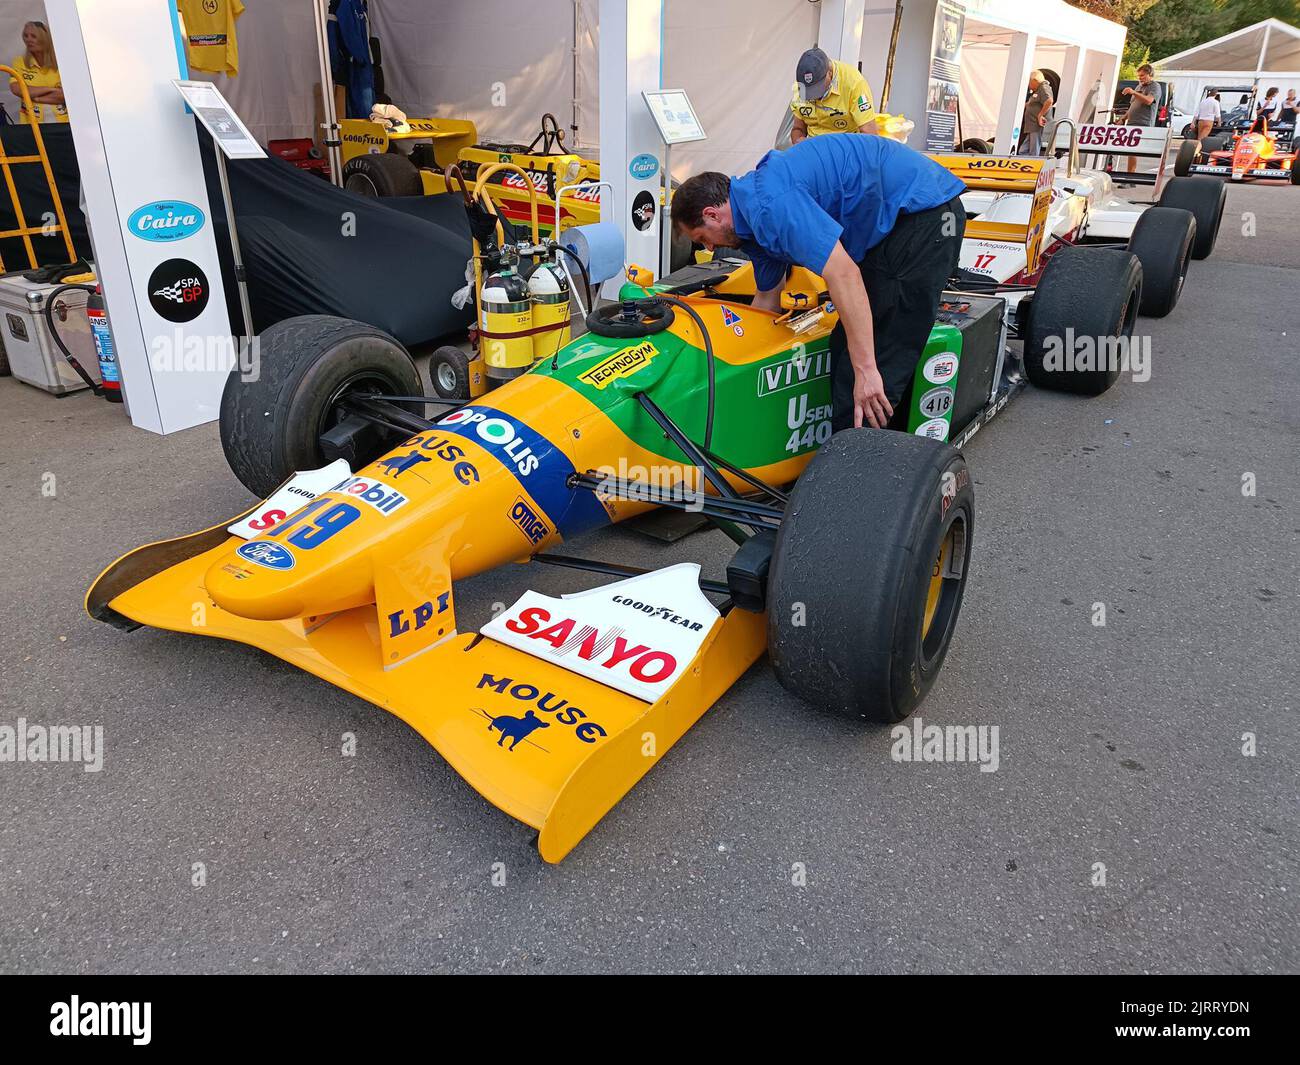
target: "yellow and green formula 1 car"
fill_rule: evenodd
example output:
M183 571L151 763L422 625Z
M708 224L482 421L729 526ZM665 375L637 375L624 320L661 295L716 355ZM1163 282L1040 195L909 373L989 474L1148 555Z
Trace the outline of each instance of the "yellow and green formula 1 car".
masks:
M628 285L622 301L591 312L588 331L487 395L461 405L424 396L417 365L395 340L370 326L330 317L291 318L261 335L261 374L249 381L232 372L221 403L221 438L234 474L263 502L207 530L134 550L105 569L86 595L89 615L127 630L144 625L238 641L260 648L402 717L491 803L537 830L542 858L559 861L766 650L780 683L797 696L859 718L893 723L912 713L931 687L949 649L969 572L974 530L973 485L959 448L1020 389L1026 374L1005 341L1018 332L999 298L951 293L918 366L910 432L850 430L831 437L828 340L837 319L817 277L795 270L780 315L753 309L750 264L722 260L688 268L647 289ZM737 543L725 573L707 577L690 561L647 572L561 550L570 537L656 508L697 511ZM1109 382L1043 366L1042 350L1069 327L1108 337L1132 330L1135 258L1100 249L1089 297L1070 321L1042 318L1021 330L1029 374L1042 383L1097 393ZM562 598L527 591L499 616L478 625L457 611L457 582L506 563L527 560L595 572L612 581ZM1032 298L1053 290L1048 276Z
M402 132L389 132L382 123L352 118L341 123L344 188L357 194L377 197L435 195L451 191L444 173L453 164L468 182L476 181L479 170L504 161L520 169L498 171L493 178L493 196L504 218L520 224L529 222L532 194L523 176L530 182L539 198L539 222L543 236L554 230L556 195L560 191L560 228L594 223L600 220L600 163L567 150L557 120L550 113L543 115L540 131L530 144L479 142L476 126L466 119L409 118Z

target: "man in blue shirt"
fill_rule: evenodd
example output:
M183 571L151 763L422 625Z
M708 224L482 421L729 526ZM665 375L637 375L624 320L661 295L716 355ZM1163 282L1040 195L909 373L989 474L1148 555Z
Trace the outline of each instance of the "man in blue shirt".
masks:
M869 426L906 429L907 403L916 366L935 319L942 290L956 269L965 222L960 197L964 184L929 158L887 137L829 134L800 142L784 152L769 152L752 172L734 179L713 171L691 177L678 188L671 203L675 227L705 248L739 247L752 258L757 292L752 305L764 310L778 310L780 292L791 263L802 266L823 276L840 319L831 337L833 429Z

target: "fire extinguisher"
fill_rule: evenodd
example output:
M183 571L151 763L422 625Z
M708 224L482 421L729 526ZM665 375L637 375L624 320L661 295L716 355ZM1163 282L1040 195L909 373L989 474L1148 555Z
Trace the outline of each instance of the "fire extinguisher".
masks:
M97 284L94 291L87 298L86 311L99 361L102 395L111 402L122 403L122 395L119 369L101 286Z
M98 284L92 286L88 284L70 283L55 289L46 297L44 313L51 337L70 365L95 394L117 403L123 402L119 370L101 288ZM99 361L101 381L97 382L83 367L61 338L54 317L54 308L60 296L71 290L80 290L88 293L86 305L87 315Z

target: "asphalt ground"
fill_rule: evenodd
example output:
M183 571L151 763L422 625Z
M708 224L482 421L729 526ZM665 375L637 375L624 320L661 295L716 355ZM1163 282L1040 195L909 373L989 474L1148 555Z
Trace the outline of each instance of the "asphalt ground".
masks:
M82 594L103 565L135 545L208 526L243 509L249 497L225 467L214 424L164 438L130 427L120 411L86 394L58 401L7 378L0 381L0 469L4 562L0 570L0 721L103 725L104 768L0 762L0 970L8 972L590 971L1293 972L1300 968L1296 725L1300 419L1295 402L1300 321L1300 188L1233 187L1216 256L1195 265L1175 315L1138 326L1151 340L1152 376L1089 400L1029 390L967 448L978 502L973 568L953 649L920 715L928 723L999 727L999 767L893 762L890 731L815 712L783 692L765 661L755 666L559 867L540 862L526 829L485 803L402 721L250 648L156 631L122 634L83 615ZM650 566L694 558L718 574L730 553L721 534L698 534L668 549L619 528L573 545L596 556ZM509 567L458 587L458 621L467 630L526 586L555 594L579 586L581 574ZM356 733L356 757L340 756L343 732Z

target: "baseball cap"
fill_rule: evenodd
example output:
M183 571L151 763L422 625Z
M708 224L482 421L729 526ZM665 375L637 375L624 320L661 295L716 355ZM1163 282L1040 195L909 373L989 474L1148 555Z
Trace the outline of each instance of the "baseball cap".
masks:
M805 102L822 98L828 89L832 73L831 60L823 50L814 47L804 52L800 58L796 72L796 82L800 97Z

